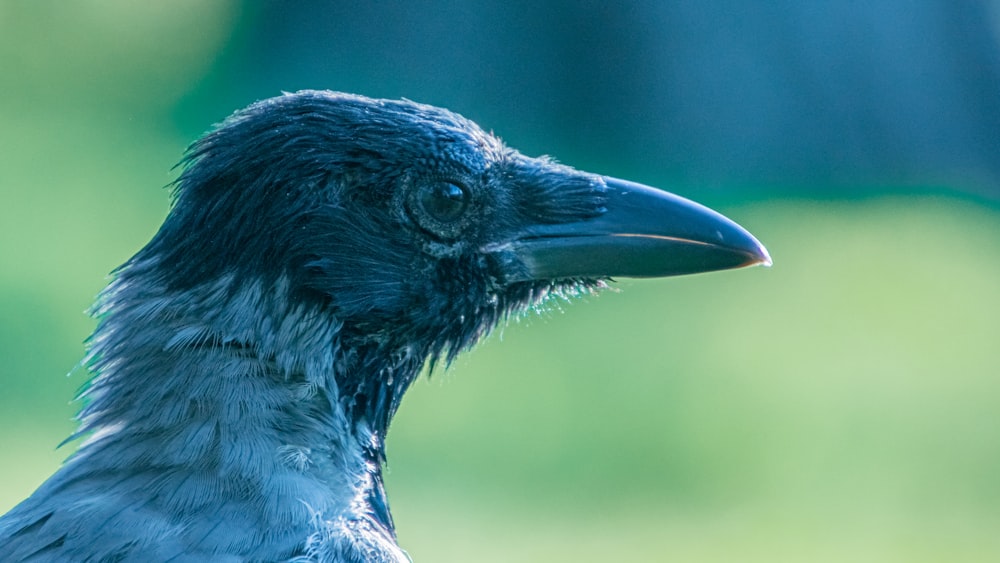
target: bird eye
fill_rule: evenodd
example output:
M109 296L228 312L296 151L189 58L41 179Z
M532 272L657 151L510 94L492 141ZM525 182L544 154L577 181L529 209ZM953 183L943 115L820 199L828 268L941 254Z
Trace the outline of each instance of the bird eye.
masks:
M451 182L436 182L419 188L418 199L419 203L423 210L434 219L443 223L448 223L454 221L462 216L468 205L469 196L466 190L459 185Z

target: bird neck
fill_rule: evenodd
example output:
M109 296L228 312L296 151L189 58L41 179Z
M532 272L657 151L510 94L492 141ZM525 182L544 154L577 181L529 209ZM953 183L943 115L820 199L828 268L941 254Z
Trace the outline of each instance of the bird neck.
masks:
M393 350L378 342L345 344L341 322L310 307L291 303L286 282L266 285L222 279L212 285L178 290L156 285L148 265L132 264L103 293L96 312L101 320L90 342L89 365L96 375L83 394L88 403L81 412L81 433L91 433L74 460L96 470L128 475L154 473L183 484L192 477L218 483L203 485L256 514L269 525L290 526L295 522L364 521L364 528L392 536L392 524L381 480L385 432L404 390L419 373L423 358L409 350ZM179 497L165 500L191 509L198 503ZM160 484L158 490L184 495Z

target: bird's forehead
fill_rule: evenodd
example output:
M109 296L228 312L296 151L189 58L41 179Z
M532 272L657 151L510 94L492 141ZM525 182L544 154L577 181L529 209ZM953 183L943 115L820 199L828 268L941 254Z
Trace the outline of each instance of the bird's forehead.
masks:
M452 135L446 136L440 139L435 151L444 164L449 164L463 168L470 173L481 172L500 159L503 154L502 145L497 138L480 130L464 130Z
M403 101L394 103L403 105L396 107L400 114L408 116L403 119L407 124L397 130L406 132L412 141L416 141L415 146L423 157L452 163L472 171L479 171L485 169L492 163L503 158L506 148L500 139L482 129L471 120L443 108Z

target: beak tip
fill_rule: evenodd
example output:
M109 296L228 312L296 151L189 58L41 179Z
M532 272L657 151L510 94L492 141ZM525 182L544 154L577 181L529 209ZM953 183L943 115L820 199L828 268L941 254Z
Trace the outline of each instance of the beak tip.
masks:
M746 230L740 226L732 223L736 230L741 236L736 238L742 239L738 247L742 247L741 252L745 253L748 259L743 267L759 266L766 267L772 267L773 261L767 249L759 240Z
M732 267L736 268L756 266L772 267L773 261L767 249L756 237L743 227L731 220L714 212L710 212L718 216L718 220L725 228L715 231L719 241L718 245L722 249L727 249L735 254L743 256L745 261Z
M765 247L758 242L757 248L757 252L751 265L757 265L770 268L773 264L773 261L769 253Z

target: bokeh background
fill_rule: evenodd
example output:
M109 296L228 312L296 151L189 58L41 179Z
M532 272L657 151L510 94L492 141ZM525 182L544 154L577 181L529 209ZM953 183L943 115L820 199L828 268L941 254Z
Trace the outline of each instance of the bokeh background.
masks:
M190 0L154 3L91 1L0 2L0 512L24 498L74 449L56 446L74 428L72 396L88 377L77 365L93 323L84 313L112 269L139 250L168 211L168 185L184 147L211 124L256 99L302 88L329 88L379 97L404 97L451 108L482 124L528 155L553 154L564 163L669 189L716 207L749 228L771 249L775 267L652 281L622 281L614 291L513 322L452 367L414 385L389 434L388 484L402 544L417 561L1000 561L1000 48L1000 3L944 0L862 2L510 2L248 3Z

